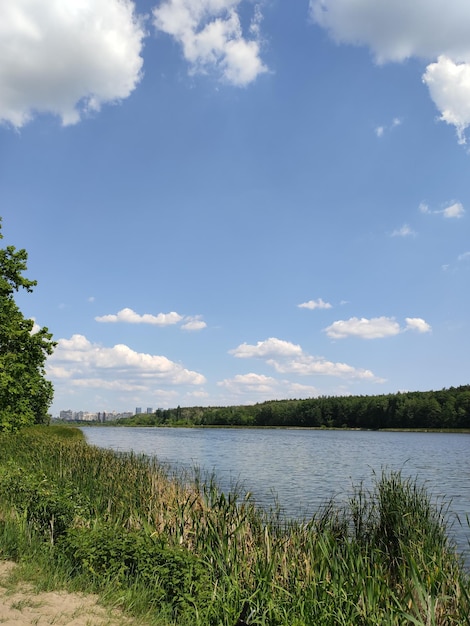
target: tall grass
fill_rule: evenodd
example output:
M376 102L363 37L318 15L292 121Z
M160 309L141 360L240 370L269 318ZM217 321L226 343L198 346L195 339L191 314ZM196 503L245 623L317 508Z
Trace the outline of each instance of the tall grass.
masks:
M282 626L393 625L443 626L469 624L469 577L448 535L446 505L432 500L423 487L393 471L377 476L371 491L358 487L346 507L328 503L310 520L284 521L278 510L263 511L239 493L222 494L214 481L197 475L175 474L151 459L133 454L121 454L88 446L71 428L60 432L51 427L0 437L0 555L41 565L44 581L100 592L107 600L156 625L234 626L242 613L248 625Z

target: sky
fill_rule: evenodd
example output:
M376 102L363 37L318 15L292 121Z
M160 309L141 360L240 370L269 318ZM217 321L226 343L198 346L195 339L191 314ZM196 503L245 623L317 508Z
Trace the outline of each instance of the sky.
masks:
M325 395L358 395L435 390L469 383L470 361L470 3L466 0L396 0L386 3L373 0L134 0L14 0L0 4L0 211L4 244L28 250L28 277L39 282L32 294L19 293L16 300L24 315L50 330L58 344L46 367L55 392L51 415L67 409L89 411L134 411L136 407L216 406Z

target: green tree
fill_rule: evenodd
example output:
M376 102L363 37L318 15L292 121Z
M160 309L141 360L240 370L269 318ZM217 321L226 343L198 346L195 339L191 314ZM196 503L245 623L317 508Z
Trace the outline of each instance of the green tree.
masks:
M31 292L36 283L22 276L26 268L27 254L24 249L17 250L12 245L0 250L0 431L12 431L26 425L47 423L49 419L48 410L53 398L52 384L45 379L45 362L48 355L52 353L55 343L46 327L36 330L33 320L25 318L15 302L14 295L21 289ZM0 239L3 239L0 219Z

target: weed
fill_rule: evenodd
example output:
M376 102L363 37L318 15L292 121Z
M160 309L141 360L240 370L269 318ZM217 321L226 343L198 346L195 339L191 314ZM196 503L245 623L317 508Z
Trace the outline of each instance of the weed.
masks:
M46 584L99 592L104 599L157 626L233 626L240 620L252 626L377 626L463 626L468 623L470 587L469 577L448 538L445 505L431 500L423 487L393 471L376 477L375 487L367 492L360 485L345 508L328 502L311 520L283 520L278 509L263 512L239 492L221 493L213 479L204 480L200 475L175 475L152 459L132 454L120 454L86 445L82 440L48 427L0 436L0 554L35 564Z

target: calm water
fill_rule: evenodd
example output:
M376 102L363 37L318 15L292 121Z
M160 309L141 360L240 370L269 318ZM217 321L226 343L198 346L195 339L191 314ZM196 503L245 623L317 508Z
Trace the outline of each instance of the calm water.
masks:
M451 504L451 511L459 516L464 524L454 524L453 531L460 550L468 555L470 531L465 518L470 515L470 435L462 434L303 430L295 429L201 429L95 427L83 429L88 441L97 446L123 451L133 451L157 457L163 463L192 470L195 466L204 472L214 473L222 489L228 489L235 484L252 493L255 501L264 506L269 506L277 498L286 515L296 517L312 514L331 497L343 502L351 492L351 487L362 482L367 488L373 484L374 472L380 475L382 469L401 470L404 476L416 477L434 496L443 497Z

